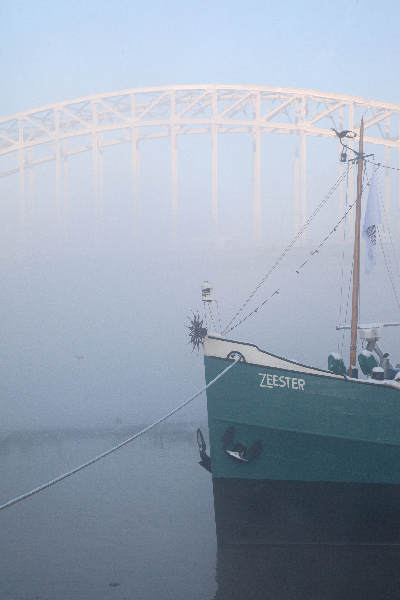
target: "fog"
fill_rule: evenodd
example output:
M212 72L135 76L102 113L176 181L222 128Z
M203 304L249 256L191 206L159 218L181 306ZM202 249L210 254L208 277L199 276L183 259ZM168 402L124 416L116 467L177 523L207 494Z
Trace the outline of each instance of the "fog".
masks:
M186 325L193 310L201 310L200 291L205 278L213 285L225 325L293 236L299 218L295 204L293 163L298 141L294 135L261 135L261 243L255 242L252 200L252 139L248 134L219 134L219 226L212 224L210 139L208 135L178 136L178 214L175 222L171 210L170 148L168 139L143 141L139 149L138 205L134 209L130 148L123 144L104 150L104 196L94 197L92 153L70 157L60 199L56 197L56 170L53 163L39 165L26 174L25 195L21 199L19 175L1 178L0 295L2 333L0 345L1 387L0 430L135 426L150 421L185 399L204 383L202 355L189 347ZM214 82L312 88L397 102L400 85L392 73L398 51L398 4L389 2L386 11L373 3L344 2L274 5L265 2L184 4L155 2L149 7L132 2L60 3L26 2L3 3L0 50L3 61L3 92L0 101L0 116L62 100L113 90L162 84ZM341 301L346 302L351 249L351 217L344 237L342 228L297 276L295 270L337 222L345 191L343 186L341 200L336 193L306 235L255 298L260 301L279 287L281 293L231 334L234 338L258 344L261 348L325 368L328 352L349 344L335 331ZM307 139L307 215L315 207L339 176L338 141ZM375 273L362 283L361 320L397 321L398 311L380 258ZM397 241L399 175L390 174L390 220ZM206 417L204 398L176 418L196 422ZM396 333L387 331L387 348L400 356ZM375 160L387 159L378 149Z
M206 279L212 283L224 326L286 246L294 234L295 211L291 177L269 165L293 156L293 141L263 140L262 241L258 246L253 237L251 157L246 136L221 136L220 219L217 230L212 224L210 204L209 141L206 137L182 142L179 147L179 212L174 227L171 206L168 144L156 142L142 150L139 208L134 212L128 156L124 148L105 156L103 204L96 204L92 187L90 156L71 164L66 195L57 210L52 165L38 169L25 197L25 212L22 217L16 177L1 181L3 230L1 264L2 341L1 346L1 430L135 427L159 416L202 387L204 379L201 353L193 352L188 343L187 324L192 311L201 310L201 283ZM328 352L342 348L347 363L348 341L335 331L341 302L346 305L351 257L351 217L297 275L296 270L338 221L338 194L334 195L300 242L261 289L254 300L261 301L279 287L280 291L260 312L228 335L236 339L250 342L275 353L326 368ZM361 321L393 321L399 318L384 265L380 258L373 274L362 281ZM325 142L325 162L313 160L322 144L310 144L308 210L310 214L339 175L335 142ZM206 418L204 398L175 418L196 423ZM395 330L386 332L384 346L400 358ZM396 217L396 206L392 206L392 224Z

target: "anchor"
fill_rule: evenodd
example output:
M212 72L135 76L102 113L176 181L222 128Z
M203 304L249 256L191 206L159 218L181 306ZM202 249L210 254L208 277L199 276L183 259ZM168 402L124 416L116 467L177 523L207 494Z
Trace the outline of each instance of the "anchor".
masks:
M211 473L211 460L210 456L206 453L206 444L203 435L199 427L197 430L197 442L199 450L200 458L199 464L209 472Z
M235 428L231 425L224 433L221 439L224 450L227 455L233 459L241 463L248 463L256 458L261 454L262 448L262 444L261 440L255 441L249 448L240 442L236 442L232 449L228 448L233 444L235 435Z

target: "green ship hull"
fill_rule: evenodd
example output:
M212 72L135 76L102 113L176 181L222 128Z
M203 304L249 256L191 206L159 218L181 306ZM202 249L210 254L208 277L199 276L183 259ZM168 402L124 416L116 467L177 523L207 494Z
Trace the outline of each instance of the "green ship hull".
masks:
M208 418L210 441L211 467L213 478L223 478L293 482L327 482L357 484L400 484L400 388L397 383L354 380L287 360L260 350L255 346L208 336L205 341L205 374L207 383L232 362L232 357L241 356L240 362L207 391Z

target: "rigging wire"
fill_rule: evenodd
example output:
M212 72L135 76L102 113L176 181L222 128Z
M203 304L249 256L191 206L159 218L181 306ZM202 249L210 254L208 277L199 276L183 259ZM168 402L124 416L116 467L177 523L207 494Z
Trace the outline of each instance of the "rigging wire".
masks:
M323 239L315 249L310 252L310 256L294 271L298 274L300 274L301 270L311 261L312 257L319 253L321 249L336 232L339 226L346 221L347 216L357 203L357 197L352 204L348 205L343 215ZM254 309L248 313L240 320L229 328L224 329L224 333L228 333L235 329L249 318L254 315L262 308L276 295L280 294L280 288L278 288L269 296L265 299ZM365 186L369 184L372 174L371 174L368 180L362 185L361 195L366 187ZM343 180L348 174L349 170L338 179ZM346 311L346 319L347 315L349 296L348 296ZM353 264L351 272L353 272L354 264Z
M115 446L75 468L27 492L8 501L0 506L0 511L10 507L60 482L99 461L145 434L159 424L165 421L170 417L185 407L218 381L222 377L239 362L240 356L221 371L207 384L185 401L163 416L154 422Z
M295 270L299 274L301 269L310 262L311 258L320 251L320 250L337 230L338 227L345 221L347 216L352 209L356 204L356 199L347 209L344 214L339 220L336 224L328 233L325 237L315 249L310 252L310 256Z
M397 273L396 274L399 281L400 279L400 269L396 251L392 236L388 218L386 214L385 207L384 208L384 213L386 220L387 224L385 226L385 232L387 232L389 238L389 242L392 250L392 255L394 259L396 269ZM384 202L383 205L384 207Z
M344 322L346 324L347 320L349 310L351 293L354 264L354 256L352 259L352 263L349 276L348 288L346 306ZM342 356L343 352L345 339L345 335L346 333L344 329L342 331L342 337L341 342L340 353Z
M393 267L385 248L385 245L382 233L386 233L389 240L395 260L395 264L397 271L397 279L399 279L399 266L397 260L390 228L389 224L389 220L384 201L378 189L378 195L380 207L383 214L383 232L379 231L379 226L377 229L377 235L380 247L384 260L389 279L392 289L395 301L400 312L400 299L393 272Z
M389 279L392 289L397 306L400 312L400 300L397 289L395 284L391 267L390 262L386 254L386 253L381 235L378 230L378 237L380 246L388 274Z
M378 186L378 197L381 210L383 214L384 219L383 226L383 233L385 233L387 238L388 238L391 249L392 256L394 260L394 269L396 272L395 274L397 281L400 281L400 272L399 263L397 259L397 255L391 232L389 216L386 210L385 203L380 192L380 188ZM389 275L389 264L390 266L390 272L392 272L393 266L392 268L390 257L389 256L388 261L384 251L384 243L383 236L379 235L380 246L382 251L387 269ZM390 275L389 276L391 283L393 291L397 303L398 305L398 293L397 288L395 289L395 278L392 273L393 282ZM379 234L379 226L377 230Z
M320 250L327 242L336 232L339 226L345 221L347 216L356 204L357 200L353 200L355 201L350 205L348 207L344 214L315 249L310 252L310 256L300 265L294 271L299 275L301 271ZM272 299L276 295L280 294L280 288L278 288L269 296L261 302L258 306L248 313L240 320L236 324L232 325L229 329L225 329L224 332L227 333L235 329L249 318L254 315Z
M243 322L243 318L235 327L230 327L236 320L253 298L258 291L292 249L296 243L302 236L319 212L324 207L347 176L347 171L341 175L331 187L323 199L314 210L283 251L272 266L262 278L242 304L231 320L226 326L222 332L224 334L230 331ZM353 162L349 168L352 169L354 165ZM273 294L274 295L280 291L278 291Z
M216 324L214 318L213 312L211 309L211 303L208 303L208 310L210 319L210 323L214 329L215 332L217 329Z
M395 171L400 172L400 168L395 167L391 165L383 164L384 163L374 161L368 158L364 158L364 161L369 163L377 167L384 168L386 169Z
M341 321L343 306L343 297L344 275L344 268L345 248L347 228L347 222L346 218L344 222L343 233L343 244L341 266L341 278L340 299L339 308L338 323L342 322ZM347 163L346 191L345 198L345 210L347 210L348 204L349 179L349 163ZM337 348L339 353L339 338L338 341L338 346Z
M219 309L219 305L217 300L215 300L217 311L217 315L218 319L219 327L218 331L222 331L222 326L221 315Z

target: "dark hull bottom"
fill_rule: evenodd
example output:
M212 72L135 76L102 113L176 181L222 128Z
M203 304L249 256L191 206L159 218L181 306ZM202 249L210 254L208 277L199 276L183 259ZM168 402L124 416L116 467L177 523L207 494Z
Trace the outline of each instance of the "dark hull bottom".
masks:
M217 553L217 567L216 572L217 590L215 600L351 600L398 600L400 585L400 548L372 546L361 546L357 548L353 546L292 546L237 545L219 545Z
M213 482L216 523L218 540L222 543L269 544L360 544L399 545L400 552L400 485L376 484L354 484L344 483L269 481L215 478Z
M217 558L217 592L214 600L231 600L247 598L254 600L341 600L348 597L352 600L398 600L400 585L400 486L275 482L214 479L214 501L218 547Z

